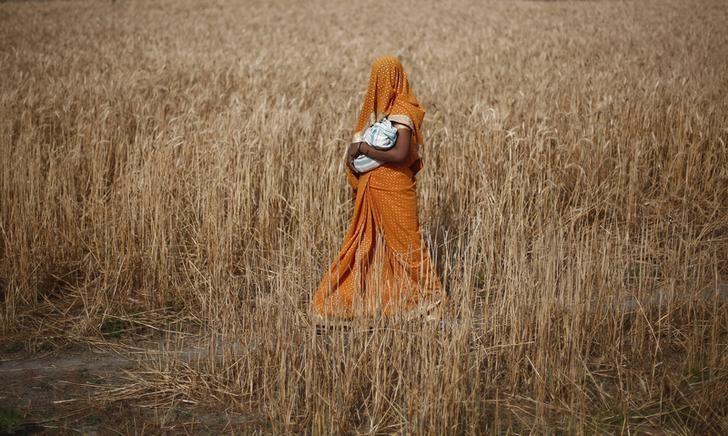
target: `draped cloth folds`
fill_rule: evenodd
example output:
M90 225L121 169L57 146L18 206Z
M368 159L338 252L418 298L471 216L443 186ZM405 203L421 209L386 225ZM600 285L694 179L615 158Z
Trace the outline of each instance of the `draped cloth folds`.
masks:
M354 213L339 254L322 279L313 299L313 315L331 318L371 317L377 315L389 316L399 314L405 316L432 315L444 300L441 283L431 263L430 257L422 238L417 217L416 184L411 170L406 167L386 164L353 180L355 188Z
M426 111L419 103L409 85L408 77L401 63L397 57L389 55L377 58L372 64L367 90L358 117L354 126L354 134L351 142L359 142L363 140L363 133L369 126L387 116L390 121L402 124L410 128L412 132L412 138L408 156L404 165L408 166L415 175L422 167L422 162L418 153L419 149L423 144L423 136L421 130L421 125Z
M353 142L360 142L365 129L387 115L391 121L406 125L412 132L408 157L401 163L386 163L367 173L356 175L346 168L347 179L354 192L354 209L351 221L337 258L324 274L313 297L310 314L314 318L350 320L355 317L369 318L380 315L429 316L439 314L446 297L423 240L418 221L415 174L423 167L418 150L422 143L421 124L425 113L412 92L402 65L395 56L382 56L372 63L368 88L354 129Z
M354 209L351 221L337 258L324 274L313 297L310 314L314 318L335 319L370 318L378 315L412 317L437 315L441 310L446 297L423 240L418 221L415 174L423 167L418 148L423 144L421 129L425 111L419 104L409 86L408 79L400 62L395 56L384 56L375 60L372 65L367 91L354 128L353 142L360 142L365 129L386 115L392 121L408 127L412 132L408 156L401 163L386 163L367 173L355 176L347 166L346 175L354 194Z

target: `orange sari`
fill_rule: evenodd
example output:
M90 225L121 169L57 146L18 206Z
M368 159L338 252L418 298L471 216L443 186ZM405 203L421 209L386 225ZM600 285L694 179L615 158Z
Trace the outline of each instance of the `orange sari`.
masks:
M418 220L415 175L423 166L417 150L422 143L420 128L424 112L409 88L406 75L398 59L392 56L384 56L373 63L366 97L356 125L353 142L359 142L365 129L386 115L392 121L407 125L413 132L408 158L400 164L388 163L357 177L347 168L347 180L354 190L354 213L339 254L322 279L313 297L312 315L328 318L370 317L379 314L386 316L397 314L414 315L423 313L430 314L446 299L441 284L433 267L421 234Z

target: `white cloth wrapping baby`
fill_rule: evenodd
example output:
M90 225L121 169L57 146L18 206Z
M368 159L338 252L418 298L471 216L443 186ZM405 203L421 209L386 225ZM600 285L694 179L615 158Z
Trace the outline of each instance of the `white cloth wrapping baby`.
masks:
M386 150L391 149L395 145L397 137L397 130L387 118L383 118L365 130L362 140L377 150ZM364 155L361 155L354 159L354 167L360 174L376 168L382 164L382 162Z

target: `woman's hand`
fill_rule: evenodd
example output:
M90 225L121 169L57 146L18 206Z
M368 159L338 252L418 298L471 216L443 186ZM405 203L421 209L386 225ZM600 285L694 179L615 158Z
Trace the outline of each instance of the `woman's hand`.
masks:
M351 143L348 147L346 157L346 164L352 172L353 174L357 175L358 172L354 166L354 160L359 154L359 142L355 143Z

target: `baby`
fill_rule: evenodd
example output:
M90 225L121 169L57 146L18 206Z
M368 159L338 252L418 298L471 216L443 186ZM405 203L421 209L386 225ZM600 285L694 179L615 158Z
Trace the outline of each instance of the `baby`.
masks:
M395 144L397 137L397 130L387 118L383 118L365 130L362 140L374 148L380 150L387 150L392 148ZM376 168L382 164L382 162L364 155L360 155L354 159L353 165L360 174Z

